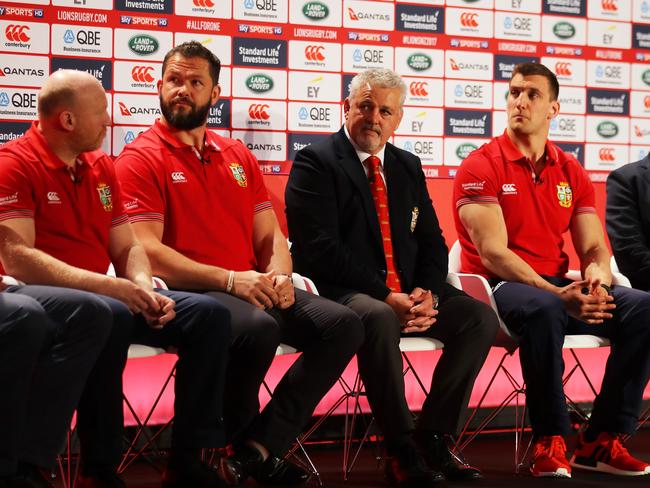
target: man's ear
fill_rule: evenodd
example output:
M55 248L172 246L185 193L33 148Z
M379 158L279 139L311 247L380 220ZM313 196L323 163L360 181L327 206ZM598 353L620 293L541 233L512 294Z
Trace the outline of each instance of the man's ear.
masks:
M548 114L547 119L550 120L556 117L559 113L560 109L560 105L559 101L555 100L556 101L551 102Z
M221 89L219 84L217 84L213 86L213 87L211 95L211 103L209 104L213 105L216 103L219 98Z
M68 111L63 111L59 113L58 120L59 124L64 131L70 131L74 130L76 124L76 120L75 116L72 112Z

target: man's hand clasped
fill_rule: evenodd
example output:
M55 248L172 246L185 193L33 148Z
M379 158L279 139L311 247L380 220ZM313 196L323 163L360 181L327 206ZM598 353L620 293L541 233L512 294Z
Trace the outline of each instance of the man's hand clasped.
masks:
M611 311L617 307L614 303L614 299L605 288L601 286L601 281L598 279L587 279L576 281L559 289L559 296L564 303L569 315L588 324L593 325L602 324L604 320L611 319L613 315ZM586 293L582 292L586 289Z
M247 271L243 272L236 272L233 287L231 293L236 296L245 300L261 309L269 309L275 307L282 310L291 307L295 301L294 287L289 276L272 271L265 273L260 273L256 271Z
M431 291L416 287L409 295L402 293L390 293L385 301L396 313L402 326L402 333L424 332L434 324L436 320L435 316L438 314L437 308L437 296L432 295Z

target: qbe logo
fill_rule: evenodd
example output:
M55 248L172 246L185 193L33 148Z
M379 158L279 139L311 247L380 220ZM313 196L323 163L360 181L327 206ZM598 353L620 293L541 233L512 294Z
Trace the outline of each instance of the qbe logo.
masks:
M394 31L394 5L380 2L372 2L356 0L344 0L344 5L343 26L347 28L359 29L358 28L375 30Z
M339 129L341 124L340 115L340 108L338 104L308 104L297 102L289 102L288 107L289 118L288 119L288 130L298 132L333 132Z
M488 82L453 80L445 80L445 106L461 108L482 108L487 109L492 108L492 83Z
M105 90L111 90L113 85L113 63L109 60L101 60L85 59L58 57L52 57L51 61L52 67L52 72L62 69L69 69L83 71L93 75L102 85Z
M113 114L114 122L118 124L137 125L152 125L160 115L160 109L158 96L154 95L140 94L132 94L116 93L114 97L114 103Z
M217 101L210 109L208 115L207 126L211 128L223 128L221 129L229 128L231 123L231 100L222 99Z
M444 65L444 50L413 48L407 48L397 47L395 50L395 68L398 72L408 74L422 76L441 76Z
M289 71L289 91L292 100L301 100L319 102L340 102L341 98L341 75L334 73L317 73Z
M573 58L542 57L541 62L555 73L561 86L586 86L586 64L585 60Z
M441 79L413 77L403 77L403 81L406 83L407 91L405 105L428 106L441 107L444 103L444 83Z
M339 44L309 41L289 41L289 68L294 69L317 71L341 71L341 48Z
M296 153L302 149L313 144L320 142L328 138L328 135L324 134L311 134L289 133L288 136L288 160L292 161L296 158Z
M3 51L48 54L50 48L49 43L50 31L49 24L40 23L9 21L0 21L0 36L1 42L0 47ZM38 38L38 42L33 41Z
M541 34L541 19L539 15L516 14L510 12L495 12L495 37L505 39L514 39L539 42Z
M444 33L444 8L438 7L430 7L410 5L406 5L396 4L396 31L407 31L437 33Z
M550 120L549 139L553 140L570 142L575 141L584 141L585 133L585 127L584 116L578 115L561 115Z
M630 85L630 66L628 63L608 62L603 61L589 60L587 63L587 86L601 86L625 89L629 89Z
M262 101L257 99L233 99L232 104L232 129L286 130L287 121L287 109L286 102L267 100Z
M255 156L260 161L281 161L283 162L287 160L286 141L286 132L260 131L241 131L233 130L232 137L241 141Z
M343 70L349 72L356 72L367 69L374 68L392 68L394 64L394 52L393 47L372 45L355 45L345 44L343 47Z
M0 58L0 85L21 86L38 87L40 88L49 75L49 59L45 56L28 56L7 54L3 54Z
M488 10L472 10L447 7L445 20L446 32L449 35L466 36L486 38L493 38L493 29L494 21L493 12Z
M157 63L132 62L122 61L115 61L115 90L120 91L150 93L157 93L157 83L160 78L161 70L161 64Z
M268 22L286 23L288 16L288 2L281 0L234 0L233 4L234 10L233 15L235 19Z
M24 89L0 88L0 117L8 119L25 120L33 120L37 118L37 98L38 90L34 89Z
M424 137L408 137L398 136L400 137L395 137L393 142L395 146L411 153L419 157L422 163L431 165L433 164L442 165L443 163L442 157L443 153L443 142L442 138Z
M111 58L113 53L112 44L112 29L99 27L88 27L54 24L52 27L52 54L70 56Z
M404 107L402 120L396 132L396 135L415 136L428 136L439 137L443 135L443 110L438 108L420 107Z

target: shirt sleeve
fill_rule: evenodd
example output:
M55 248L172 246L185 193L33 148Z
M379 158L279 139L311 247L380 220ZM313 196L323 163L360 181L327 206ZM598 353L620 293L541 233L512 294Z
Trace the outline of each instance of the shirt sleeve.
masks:
M258 213L268 209L272 209L272 205L264 181L262 173L260 169L259 163L256 158L242 143L238 141L241 146L240 150L246 154L246 158L250 175L251 186L253 191L254 213Z
M485 204L499 204L498 198L500 189L497 180L497 176L493 166L487 158L481 154L471 155L461 164L454 181L454 202L457 209L464 205L472 203Z
M116 160L115 169L118 183L121 189L122 203L124 210L128 215L131 222L152 221L164 222L165 204L163 183L150 162L142 155L126 149Z
M0 221L4 221L16 218L34 218L34 214L36 203L33 198L34 193L29 175L25 173L26 169L24 165L17 159L13 157L0 155Z
M573 197L575 199L574 216L586 213L596 213L595 202L595 194L593 185L585 169L576 162L575 163L577 171L577 175L576 179L577 183Z

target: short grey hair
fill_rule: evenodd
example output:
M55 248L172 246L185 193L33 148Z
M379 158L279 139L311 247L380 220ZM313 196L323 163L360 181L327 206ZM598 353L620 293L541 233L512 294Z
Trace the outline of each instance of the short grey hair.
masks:
M395 71L385 68L373 68L357 74L352 80L350 84L350 98L354 97L361 88L369 84L371 87L388 88L398 88L400 91L400 106L403 106L406 96L406 85L400 76Z

